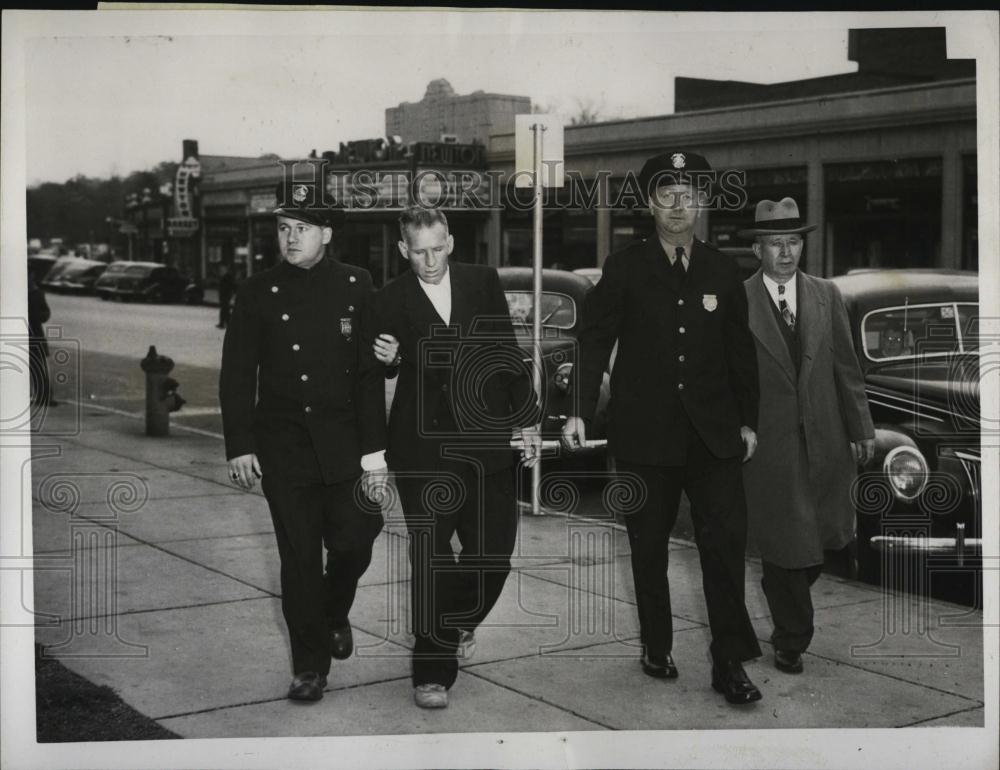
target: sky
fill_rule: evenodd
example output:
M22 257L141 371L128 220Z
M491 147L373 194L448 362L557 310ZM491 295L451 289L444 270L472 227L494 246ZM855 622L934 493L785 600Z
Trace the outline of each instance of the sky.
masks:
M201 154L300 157L313 150L335 149L341 141L385 136L384 110L403 101L420 101L430 79L446 78L460 95L477 90L523 95L567 118L585 104L607 119L672 113L674 76L777 82L857 70L847 59L847 25L769 24L765 27L744 15L709 20L693 30L677 14L652 12L608 13L434 13L369 12L358 14L322 13L318 23L296 23L296 14L251 15L244 24L215 26L213 34L191 24L180 34L116 34L117 30L44 36L32 39L25 53L26 176L29 184L65 180L77 174L103 177L126 174L168 160L180 160L182 138L197 139Z

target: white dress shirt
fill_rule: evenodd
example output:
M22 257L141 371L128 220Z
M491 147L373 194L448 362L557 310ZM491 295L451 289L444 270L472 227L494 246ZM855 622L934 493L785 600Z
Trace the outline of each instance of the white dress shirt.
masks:
M797 282L794 276L784 284L785 290L783 294L779 296L778 288L779 284L765 274L763 276L763 282L776 308L780 309L779 300L783 298L786 302L794 318L798 318L797 305Z
M426 283L418 278L418 284L431 302L439 316L443 319L446 324L450 323L450 319L452 303L452 298L450 278L450 269L447 269L441 281L437 284Z
M431 302L437 313L445 323L450 323L452 304L452 298L450 278L450 268L438 284L429 284L418 278L418 284ZM364 455L361 459L361 466L364 471L380 470L386 467L385 450L380 451Z

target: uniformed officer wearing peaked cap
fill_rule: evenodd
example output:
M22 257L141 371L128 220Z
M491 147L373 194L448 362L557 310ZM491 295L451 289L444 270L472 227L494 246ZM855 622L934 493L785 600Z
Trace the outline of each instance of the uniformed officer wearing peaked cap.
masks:
M325 250L333 235L331 211L321 205L307 184L278 184L276 217L278 241L283 262L248 278L239 289L224 343L220 385L220 396L230 479L245 489L251 489L259 476L273 520L281 564L282 607L289 633L294 676L288 698L315 702L322 697L332 658L348 658L353 650L349 613L360 577L369 566L373 542L384 523L376 505L367 510L354 495L364 453L383 448L385 424L383 369L370 355L361 355L359 325L368 309L374 286L368 271L325 258Z
M711 634L712 686L734 704L749 703L762 697L741 665L761 652L745 606L744 574L747 522L740 463L755 452L759 393L755 345L748 327L747 301L734 260L693 236L698 217L712 188L711 167L702 155L679 148L648 159L638 177L655 225L655 236L607 257L601 280L586 298L580 341L581 349L573 386L580 412L567 419L563 439L570 450L581 446L595 410L603 376L615 343L619 349L612 373L608 423L609 449L626 483L635 483L638 509L626 515L642 645L641 666L646 675L669 680L679 675L672 657L671 605L667 576L669 535L675 521L682 490L688 495L700 559Z

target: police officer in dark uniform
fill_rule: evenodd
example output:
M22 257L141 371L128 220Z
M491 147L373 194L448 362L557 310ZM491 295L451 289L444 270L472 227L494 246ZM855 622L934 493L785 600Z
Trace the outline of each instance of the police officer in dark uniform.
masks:
M762 696L747 676L741 663L761 654L745 605L744 573L747 524L740 465L754 453L759 398L755 346L749 330L747 304L735 261L693 236L703 197L714 190L709 163L698 153L673 151L648 159L637 180L655 223L655 236L607 257L602 278L585 301L579 373L574 386L580 413L567 419L563 438L570 450L581 445L596 406L602 378L615 342L620 346L612 373L608 437L617 468L638 483L641 507L626 517L642 643L641 669L650 676L669 680L679 675L672 657L671 607L667 575L668 542L683 489L690 500L711 632L712 686L731 703L750 703Z
M230 479L244 489L251 489L259 476L272 515L281 563L282 607L289 633L294 675L287 697L297 701L321 700L332 658L350 657L354 645L348 617L359 579L369 566L373 543L384 523L377 505L367 510L355 493L363 454L383 448L385 426L383 369L360 343L359 323L371 299L374 285L368 271L325 258L326 245L331 241L334 210L316 204L316 189L304 184L278 184L276 217L279 246L283 262L245 280L239 289L224 343L220 385L220 396Z

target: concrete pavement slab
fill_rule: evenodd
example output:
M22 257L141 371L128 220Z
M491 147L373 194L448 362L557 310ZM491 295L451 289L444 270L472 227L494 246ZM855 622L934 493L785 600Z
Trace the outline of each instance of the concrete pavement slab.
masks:
M707 625L708 619L703 590L700 562L697 550L693 545L685 545L675 542L671 548L668 571L673 614L697 624ZM584 586L590 591L607 596L634 606L635 596L630 557L621 555L612 563L598 560L591 564L578 564L573 572L552 570L544 577L567 585L570 574L575 575L576 585ZM861 584L823 575L813 587L813 601L816 608L879 601L880 595L874 588ZM746 601L749 614L754 619L770 618L770 612L760 586L761 569L758 563L748 561L746 567Z
M117 624L120 637L141 643L148 651L145 657L95 657L61 660L90 681L115 688L129 704L154 719L276 699L283 704L292 673L287 634L281 617L280 600L267 598L122 616ZM343 661L333 661L328 687L341 688L394 679L409 679L408 658L362 658L355 656ZM356 642L372 641L356 630Z
M915 683L982 702L984 689L982 614L957 605L909 596L892 595L881 601L816 611L816 631L810 650L813 654L852 665L890 677Z
M464 676L451 691L449 708L437 710L422 710L414 704L409 678L330 692L318 703L303 706L284 700L225 709L188 716L161 720L160 724L186 738L243 737L279 737L437 733L587 730L602 729L599 725L522 694L475 677Z
M150 437L145 434L145 424L143 419L107 411L101 411L83 406L82 411L83 429L73 440L78 446L109 451L160 467L185 468L193 462L204 464L225 463L224 447L220 438L184 430L172 430L168 437ZM172 427L183 425L183 421L173 420Z
M51 511L39 503L34 504L32 516L35 539L35 549L37 553L69 549L72 526L86 522L116 524L119 532L133 536L136 540L122 539L122 548L138 542L168 543L196 538L215 538L272 531L271 520L264 501L257 497L236 492L228 495L214 495L209 497L151 498L137 510L123 513L116 517L106 502L84 503L77 506L73 515Z
M60 445L58 454L52 454L44 444L32 450L32 474L43 477L55 472L91 472L102 473L122 471L152 469L151 465L135 458L112 453L101 449L80 445L69 440Z
M576 648L613 643L629 654L635 649L638 627L634 607L537 577L541 570L515 571L508 579L497 605L476 632L477 644L474 661L480 662ZM409 634L409 582L364 587L359 590L352 613L352 622L372 635L406 648L412 647L412 638ZM677 619L675 628L690 628L693 624ZM388 654L396 654L396 648L391 648Z
M975 705L959 697L828 660L806 658L806 674L795 676L777 672L766 657L745 665L748 675L763 692L763 701L745 706L732 706L710 688L709 630L692 629L676 633L673 654L681 674L677 680L656 680L643 674L637 656L599 661L589 656L531 657L473 666L465 671L618 729L676 729L893 727L948 714ZM600 653L599 648L586 653Z
M47 554L44 568L36 569L34 578L36 611L57 614L64 619L97 617L123 613L189 606L265 596L263 592L238 580L150 546L119 548L117 544L129 538L108 528L89 524L80 526L73 536L79 548L57 554Z
M280 595L280 565L277 547L273 531L259 534L207 539L188 540L169 543L170 550L194 562L226 573L268 592ZM365 586L409 579L409 567L405 540L383 531L373 546L372 562L358 585Z
M98 472L86 471L70 472L54 471L43 476L32 476L32 495L42 505L52 511L65 511L75 504L108 502L109 512L129 513L140 509L148 500L158 498L201 498L233 494L233 489L227 485L205 481L169 470L152 468L139 470L124 470L113 472Z
M983 727L985 716L983 706L976 706L956 713L919 722L910 726L929 727Z

